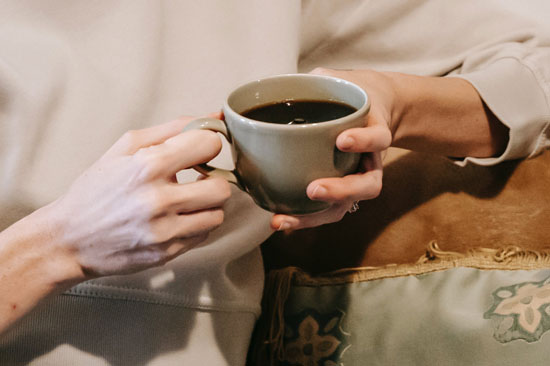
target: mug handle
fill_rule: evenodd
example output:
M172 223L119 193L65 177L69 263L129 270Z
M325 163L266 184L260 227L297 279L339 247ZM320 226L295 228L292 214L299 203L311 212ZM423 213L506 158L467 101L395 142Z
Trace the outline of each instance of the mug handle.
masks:
M196 119L187 124L182 131L183 132L199 129L212 131L221 133L230 143L231 141L227 128L227 127L224 121L213 118L205 117ZM205 164L199 164L192 167L193 169L206 176L213 177L220 177L235 185L242 190L244 190L243 186L240 183L234 171L212 167L204 163Z

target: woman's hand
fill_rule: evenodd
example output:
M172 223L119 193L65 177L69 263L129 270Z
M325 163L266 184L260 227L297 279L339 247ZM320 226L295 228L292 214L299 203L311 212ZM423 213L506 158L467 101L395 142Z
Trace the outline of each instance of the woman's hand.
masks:
M177 184L175 174L179 171L210 160L218 154L221 148L221 142L214 132L206 131L194 131L179 133L190 119L182 119L142 130L129 131L116 142L110 150L76 180L66 194L47 207L52 237L56 238L57 246L73 257L87 277L130 273L162 264L202 242L212 230L223 222L223 205L230 195L229 183L221 179L207 179L185 184Z
M362 153L359 172L340 178L326 178L316 180L310 183L307 189L307 194L310 199L331 202L332 206L328 210L314 214L301 216L275 215L272 220L271 225L276 230L292 230L317 226L338 221L347 213L356 201L371 199L378 196L382 187L382 154L390 145L392 141L391 127L394 104L394 91L391 79L384 74L369 70L360 70L348 71L324 69L316 69L311 73L336 77L353 82L363 88L367 93L371 102L371 107L365 122L365 127L349 129L341 133L337 138L336 145L341 151Z
M316 69L314 73L338 77L355 83L366 91L371 101L371 109L368 114L365 127L352 129L342 132L338 137L336 145L340 150L363 153L360 172L341 178L318 179L308 186L307 193L311 199L332 202L333 206L326 211L306 216L296 216L274 215L271 226L277 230L289 230L316 226L337 221L343 217L355 201L371 199L377 196L382 186L382 168L381 153L391 145L411 150L455 157L494 157L503 153L508 145L509 137L509 129L490 110L485 104L474 86L467 81L457 77L429 77L390 72L378 72L370 70L343 71L323 69Z

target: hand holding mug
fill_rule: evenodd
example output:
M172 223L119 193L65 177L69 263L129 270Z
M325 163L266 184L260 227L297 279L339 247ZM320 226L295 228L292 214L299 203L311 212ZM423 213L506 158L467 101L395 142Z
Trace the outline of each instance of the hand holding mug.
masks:
M221 141L214 133L207 131L191 131L187 133L179 133L190 119L186 118L141 130L130 131L120 138L107 153L81 175L72 185L66 194L41 210L48 218L52 238L56 238L56 248L51 250L75 261L87 277L130 273L161 264L192 248L205 239L209 232L221 224L223 220L223 205L230 195L229 185L225 180L217 178L182 184L176 183L175 174L179 171L210 160L218 154L221 148Z
M353 152L345 152L336 148L336 138L342 132L351 128L363 127L370 104L368 95L355 84L342 79L320 75L291 74L276 76L254 81L239 87L229 95L223 107L225 121L209 118L198 119L190 123L185 129L207 129L223 133L231 145L236 170L226 171L203 165L195 168L208 175L220 175L237 184L251 196L259 206L276 213L291 215L305 215L329 209L333 202L309 199L306 190L309 183L317 179L328 177L340 177L357 171L360 154Z
M331 203L331 207L327 211L302 216L277 214L273 217L271 225L276 230L293 230L321 225L339 221L354 205L358 201L372 199L378 196L382 188L382 154L390 145L392 141L392 134L390 127L392 120L392 111L394 107L394 90L389 79L384 74L368 70L356 71L350 71L323 69L315 69L311 74L335 77L350 81L362 87L367 93L371 101L371 107L364 126L347 129L337 137L336 146L341 152L362 153L358 171L343 177L322 178L312 181L307 188L307 196L312 200Z
M273 218L272 225L275 229L295 229L319 225L339 220L343 216L354 201L376 197L382 186L382 174L381 153L391 145L405 149L455 157L476 157L481 158L496 157L504 153L509 146L510 130L488 107L474 85L461 77L432 77L390 72L379 72L371 70L339 70L317 69L312 73L336 77L353 82L365 90L372 100L372 106L364 128L352 128L342 133L335 143L341 151L362 153L361 172L341 178L315 180L306 189L310 198L333 203L332 208L322 213L305 216L285 216L277 215Z

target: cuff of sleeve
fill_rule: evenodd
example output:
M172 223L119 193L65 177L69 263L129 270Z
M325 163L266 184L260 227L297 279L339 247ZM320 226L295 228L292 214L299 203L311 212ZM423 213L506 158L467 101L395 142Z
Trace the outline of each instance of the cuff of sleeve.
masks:
M548 135L550 119L550 109L545 94L532 70L514 58L502 58L482 69L465 74L453 75L451 77L460 77L470 82L476 89L488 107L500 121L510 129L508 145L503 154L497 157L487 158L478 158L468 157L455 163L462 166L470 162L480 165L493 165L503 161L536 155L544 148L550 145L550 139Z

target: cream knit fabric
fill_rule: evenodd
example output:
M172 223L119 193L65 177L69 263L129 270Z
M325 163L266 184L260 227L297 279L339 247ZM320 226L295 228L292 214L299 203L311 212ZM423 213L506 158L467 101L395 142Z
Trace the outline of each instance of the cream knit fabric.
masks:
M550 87L549 37L538 30L534 18L524 17L526 2L520 12L500 6L498 1L379 0L363 1L324 0L303 2L284 0L275 2L247 0L163 1L129 0L62 1L56 0L0 1L0 7L0 230L60 195L81 171L97 159L124 131L164 122L180 115L202 115L219 109L226 94L235 86L249 80L268 75L309 70L316 66L343 68L371 68L429 75L455 75L471 80L494 113L511 128L511 141L503 157L492 159L466 159L482 164L493 164L503 159L532 155L549 145L548 135ZM66 294L49 300L0 339L0 365L168 365L185 363L195 365L242 364L255 317L258 313L264 274L257 246L270 235L269 214L254 206L249 197L235 190L233 199L227 206L226 223L212 234L207 243L162 267L129 276L104 278L79 285ZM231 166L227 148L214 164ZM189 172L180 174L181 182L194 179L195 175Z

